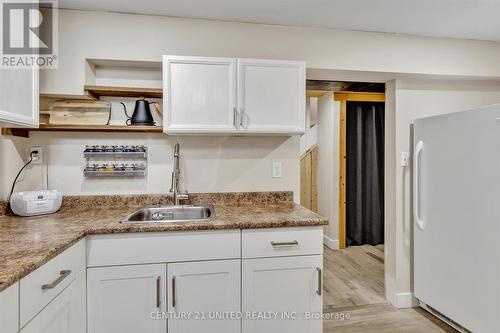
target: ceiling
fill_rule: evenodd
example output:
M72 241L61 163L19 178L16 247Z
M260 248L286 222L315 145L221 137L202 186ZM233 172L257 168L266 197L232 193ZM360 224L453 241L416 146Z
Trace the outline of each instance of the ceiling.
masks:
M408 34L414 35L500 41L500 0L298 0L133 0L59 0L59 8L120 12L160 15L168 16L211 19L229 21L326 28Z

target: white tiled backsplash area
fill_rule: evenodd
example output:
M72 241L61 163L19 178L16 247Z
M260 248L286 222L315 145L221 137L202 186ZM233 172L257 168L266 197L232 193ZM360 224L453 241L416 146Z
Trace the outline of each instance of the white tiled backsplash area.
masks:
M183 189L193 192L262 191L283 190L294 190L295 201L299 200L300 173L299 156L299 137L239 137L231 136L223 137L217 136L209 137L191 136L175 137L157 134L132 133L128 134L118 133L63 133L31 132L28 145L33 146L42 146L45 163L41 166L34 166L27 171L24 182L42 188L46 182L49 189L58 189L65 195L88 194L151 193L166 193L170 187L173 158L173 145L178 141L181 146L181 173ZM148 149L147 178L101 179L84 178L83 171L86 162L83 156L84 145L146 145ZM282 178L272 178L272 162L282 162ZM27 189L20 183L19 188Z

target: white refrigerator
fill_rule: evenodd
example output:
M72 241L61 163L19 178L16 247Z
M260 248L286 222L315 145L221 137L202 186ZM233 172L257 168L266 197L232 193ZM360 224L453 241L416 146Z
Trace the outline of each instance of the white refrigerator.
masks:
M413 232L414 264L414 294L422 306L464 328L475 333L500 333L500 104L482 108L416 120L414 126L413 185L413 202L414 224Z

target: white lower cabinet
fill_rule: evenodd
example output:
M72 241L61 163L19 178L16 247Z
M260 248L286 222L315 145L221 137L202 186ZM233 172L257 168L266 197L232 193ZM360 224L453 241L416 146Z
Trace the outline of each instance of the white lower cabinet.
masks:
M0 332L14 333L19 325L22 333L199 333L322 333L322 227L300 228L235 231L224 231L95 237L87 238L87 251L83 240L71 247L0 294ZM85 251L87 255L87 268L85 277ZM130 255L129 248L134 248L135 254Z
M23 333L86 333L85 302L85 294L84 277L78 278L69 285L24 327L20 332Z
M230 316L231 314L236 315L240 312L240 282L241 260L223 260L219 261L173 263L167 265L168 278L169 282L168 291L169 296L168 307L172 317L168 322L168 333L192 333L196 332L213 333L237 333L241 331L241 322L239 318Z
M86 321L85 254L85 240L81 240L19 281L19 320L22 333L86 333Z
M88 333L135 333L139 332L166 333L166 320L161 318L161 314L166 308L166 264L153 264L151 265L140 265L92 268L87 269L87 299Z
M255 313L255 318L243 318L243 333L274 333L278 332L297 333L322 333L322 319L301 319L308 314L322 315L322 254L313 256L282 257L274 258L250 259L242 260L242 306L244 314ZM277 315L272 321L268 318L260 320L259 316Z
M19 328L19 282L17 282L6 289L0 292L0 332L5 333L14 333L18 332Z

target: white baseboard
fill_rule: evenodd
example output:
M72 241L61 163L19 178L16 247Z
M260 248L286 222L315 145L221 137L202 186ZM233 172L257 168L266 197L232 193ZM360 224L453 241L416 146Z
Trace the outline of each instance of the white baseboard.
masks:
M402 293L395 293L391 295L389 300L392 305L397 308L405 308L418 307L419 305L418 301L414 296L412 292L406 292Z
M324 245L330 249L334 250L338 250L339 248L339 241L331 238L326 235L324 235Z

